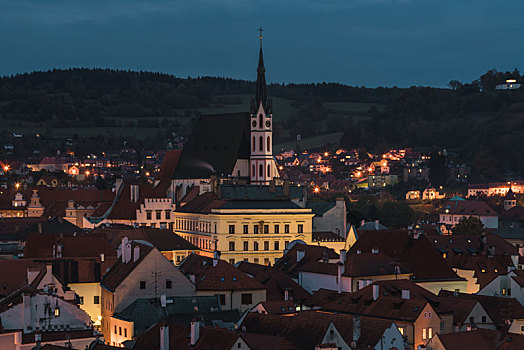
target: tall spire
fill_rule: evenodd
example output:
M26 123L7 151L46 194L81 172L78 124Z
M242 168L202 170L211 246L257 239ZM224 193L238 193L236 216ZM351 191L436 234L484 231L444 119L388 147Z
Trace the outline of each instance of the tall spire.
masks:
M257 111L261 103L264 108L268 108L267 101L267 97L265 75L265 69L263 60L262 41L262 33L263 29L259 27L260 37L259 35L260 43L259 60L257 70L257 77L255 99L255 106L253 106ZM268 110L266 113L270 113Z

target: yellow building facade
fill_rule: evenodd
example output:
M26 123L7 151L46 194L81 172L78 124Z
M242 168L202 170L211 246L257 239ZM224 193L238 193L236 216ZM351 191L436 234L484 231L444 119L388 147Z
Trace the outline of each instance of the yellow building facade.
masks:
M261 264L274 264L276 260L282 256L284 250L289 243L298 240L302 241L307 244L311 244L312 230L312 219L314 215L310 209L297 208L291 209L268 208L264 209L251 209L247 208L229 209L219 208L221 209L211 209L209 213L201 212L175 212L175 232L203 250L203 255L211 256L215 250L220 251L222 259L230 263L245 261Z

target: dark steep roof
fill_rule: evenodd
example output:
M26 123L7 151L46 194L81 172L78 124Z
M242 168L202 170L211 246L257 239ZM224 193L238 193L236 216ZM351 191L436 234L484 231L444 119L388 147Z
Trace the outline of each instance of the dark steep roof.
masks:
M205 115L201 116L194 128L188 141L184 148L176 169L173 175L174 178L207 178L212 175L216 175L220 177L226 177L231 174L236 163L237 159L249 159L250 151L250 117L248 113L233 113L230 114Z

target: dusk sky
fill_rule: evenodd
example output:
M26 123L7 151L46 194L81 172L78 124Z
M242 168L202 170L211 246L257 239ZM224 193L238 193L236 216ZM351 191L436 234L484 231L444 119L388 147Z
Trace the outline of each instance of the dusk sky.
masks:
M524 1L518 0L223 0L148 1L134 0L79 1L74 0L0 0L0 75L4 75L56 68L95 67L165 72L181 77L210 75L255 80L258 47L257 27L264 27L264 49L268 80L274 82L316 82L329 81L368 86L402 86L421 85L444 86L453 79L469 82L492 68L503 70L524 69Z

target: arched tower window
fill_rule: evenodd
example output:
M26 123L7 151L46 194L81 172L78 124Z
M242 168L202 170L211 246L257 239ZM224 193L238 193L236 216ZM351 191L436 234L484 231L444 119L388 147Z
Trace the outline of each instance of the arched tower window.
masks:
M269 163L267 166L267 177L270 178L271 176L271 171Z
M264 169L262 164L260 164L259 167L259 177L263 177L264 176L263 173Z
M252 166L252 176L255 177L256 175L256 168L254 164Z
M261 113L259 116L259 128L262 129L263 129L264 125L263 124L263 117Z
M267 136L267 151L270 152L271 150L271 145L270 136Z
M254 136L252 138L252 150L255 151L256 149L256 140Z
M261 135L259 138L259 151L263 151L263 138Z

